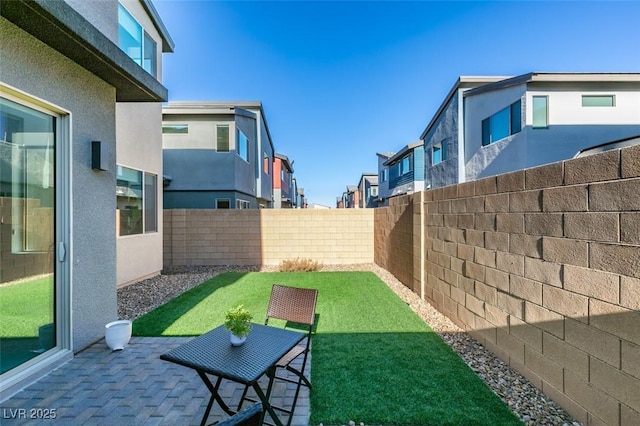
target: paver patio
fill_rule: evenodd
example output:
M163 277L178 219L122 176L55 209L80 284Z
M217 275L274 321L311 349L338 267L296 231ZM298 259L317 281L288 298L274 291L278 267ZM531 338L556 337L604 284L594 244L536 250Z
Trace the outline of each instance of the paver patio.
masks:
M123 351L110 352L103 339L77 354L72 360L0 404L0 416L2 425L11 426L40 424L73 425L198 425L204 413L210 393L194 370L160 360L161 354L189 341L191 337L134 337ZM271 402L286 408L291 406L295 385L277 381L273 388ZM292 424L297 426L308 425L309 413L309 393L307 388L302 387ZM220 391L225 401L238 401L242 390L241 386L232 382L224 381ZM33 414L39 414L38 409L54 411L56 419L48 420L29 418ZM209 424L228 417L216 404L208 420Z

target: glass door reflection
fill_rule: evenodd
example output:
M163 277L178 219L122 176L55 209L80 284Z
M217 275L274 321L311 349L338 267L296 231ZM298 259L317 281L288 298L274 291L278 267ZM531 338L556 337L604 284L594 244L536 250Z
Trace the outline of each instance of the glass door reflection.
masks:
M19 366L56 346L55 277L55 153L56 117L9 99L0 98L0 375Z

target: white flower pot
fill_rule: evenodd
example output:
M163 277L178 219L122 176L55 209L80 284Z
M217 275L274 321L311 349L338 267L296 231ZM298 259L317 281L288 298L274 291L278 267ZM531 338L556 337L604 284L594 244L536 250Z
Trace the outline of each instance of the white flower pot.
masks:
M106 324L105 329L105 340L108 347L113 351L122 350L128 343L131 337L132 331L132 322L129 320L120 320Z
M232 346L239 346L243 344L246 340L246 336L242 337L239 337L235 335L232 333L230 333L230 341Z

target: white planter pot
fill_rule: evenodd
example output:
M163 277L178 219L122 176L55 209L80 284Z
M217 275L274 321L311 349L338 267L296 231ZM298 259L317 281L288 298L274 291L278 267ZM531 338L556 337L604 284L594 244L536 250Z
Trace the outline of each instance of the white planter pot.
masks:
M131 337L132 331L132 322L129 320L120 320L106 324L105 329L105 340L108 347L113 351L122 350L128 343Z
M239 337L235 335L232 333L230 333L230 341L232 346L239 346L243 344L246 340L246 336L244 337Z

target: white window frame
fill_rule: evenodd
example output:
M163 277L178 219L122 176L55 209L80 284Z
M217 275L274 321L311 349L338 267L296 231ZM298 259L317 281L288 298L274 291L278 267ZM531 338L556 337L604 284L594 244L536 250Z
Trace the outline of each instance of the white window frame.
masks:
M231 152L231 126L228 124L216 124L215 131L215 146L216 152L221 153L227 153ZM227 138L228 138L227 142L227 146L226 150L220 150L219 143L219 129L226 127L228 130Z
M241 199L237 199L236 202L236 209L249 209L250 207L250 202L246 200Z
M581 106L584 108L611 108L616 106L616 96L613 94L583 94L581 97ZM588 105L590 104L585 105L585 99L611 99L611 105Z

